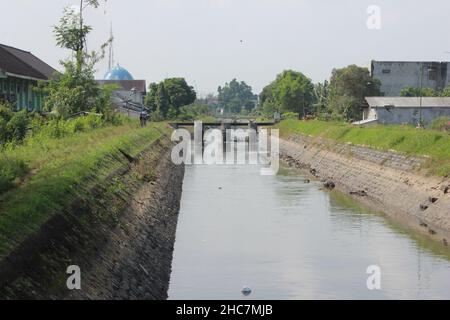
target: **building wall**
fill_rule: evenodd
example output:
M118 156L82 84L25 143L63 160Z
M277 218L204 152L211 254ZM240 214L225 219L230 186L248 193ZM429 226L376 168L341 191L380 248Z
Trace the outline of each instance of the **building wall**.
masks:
M410 108L403 107L399 108L394 108L389 110L382 108L376 109L376 119L378 119L378 122L384 124L409 124L416 125L419 123L419 119L422 118L422 122L424 125L428 125L435 119L442 116L446 116L450 117L450 108L440 108L436 107L420 108L418 107L414 108Z
M383 96L399 96L402 89L409 86L414 87L420 87L421 77L421 70L423 71L422 78L422 86L438 90L442 89L449 85L450 77L450 67L448 62L423 62L423 68L421 62L401 62L379 61L372 61L372 77L381 80L381 91Z
M9 102L15 110L20 110L24 109L33 110L42 110L42 105L43 103L41 95L38 93L34 92L33 87L37 86L37 81L30 80L12 77L8 77L6 78L0 79L0 100L5 100Z

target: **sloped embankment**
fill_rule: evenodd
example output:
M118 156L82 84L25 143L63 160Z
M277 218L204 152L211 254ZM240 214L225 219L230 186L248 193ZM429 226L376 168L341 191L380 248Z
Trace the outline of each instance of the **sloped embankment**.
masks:
M280 152L284 160L290 165L306 170L311 174L347 194L377 211L382 212L409 227L427 235L447 245L450 240L450 180L433 176L428 176L419 170L422 164L426 162L426 158L407 156L393 151L381 151L358 145L339 143L333 140L297 134L292 134L280 142Z
M141 133L141 138L132 149L112 148L105 159L98 162L101 173L94 170L70 188L71 192L54 212L48 212L45 219L35 231L29 232L25 238L15 242L0 258L0 299L165 299L167 294L184 171L184 167L173 165L170 159L171 143L166 133L162 132L154 139L146 141L146 135ZM69 291L66 285L67 277L66 270L69 265L78 265L81 270L81 290ZM38 205L32 215L40 210ZM45 197L45 188L40 195Z

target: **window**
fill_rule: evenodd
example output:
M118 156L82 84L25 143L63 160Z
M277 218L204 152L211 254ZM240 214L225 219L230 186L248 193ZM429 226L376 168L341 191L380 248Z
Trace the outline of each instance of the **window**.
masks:
M382 72L384 74L390 74L391 72L391 70L389 69L383 69Z
M437 69L433 67L430 67L428 70L428 80L432 81L436 81L437 79Z

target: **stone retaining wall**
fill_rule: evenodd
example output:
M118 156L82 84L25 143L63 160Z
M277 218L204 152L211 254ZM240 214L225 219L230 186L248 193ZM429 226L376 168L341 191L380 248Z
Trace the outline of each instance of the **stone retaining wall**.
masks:
M287 139L280 141L280 152L283 158L288 164L307 171L319 179L333 181L337 189L351 196L375 210L382 212L408 226L432 237L437 240L447 244L450 239L450 180L436 177L426 177L420 174L417 168L427 159L410 157L393 152L384 152L365 147L348 144L341 144L334 141L298 135L292 135Z

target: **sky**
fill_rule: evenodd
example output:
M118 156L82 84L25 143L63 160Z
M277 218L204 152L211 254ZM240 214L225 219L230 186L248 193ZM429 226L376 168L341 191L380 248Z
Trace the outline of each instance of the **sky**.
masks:
M109 38L110 26L112 22L115 38L114 47L116 62L127 69L137 79L144 79L148 82L158 82L168 77L185 77L201 96L217 92L217 87L236 78L249 84L257 94L283 70L290 69L302 72L316 82L329 78L333 68L338 68L353 64L369 66L371 60L420 60L443 61L450 59L450 39L447 35L450 28L450 0L440 0L232 0L109 0L99 8L86 10L86 23L95 28L88 40L89 50L96 49ZM77 4L78 0L0 0L2 15L0 22L0 43L6 44L30 51L55 68L60 69L59 60L69 57L69 52L57 47L52 31L61 16L64 7ZM106 72L108 63L107 58L98 65L97 78L102 78ZM367 9L374 4L380 10L376 12Z

